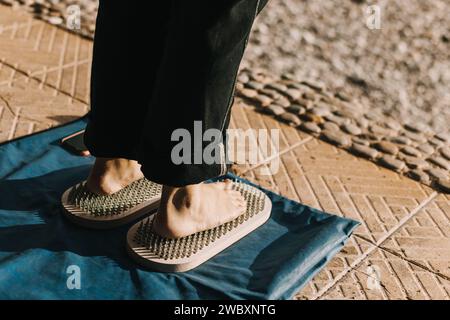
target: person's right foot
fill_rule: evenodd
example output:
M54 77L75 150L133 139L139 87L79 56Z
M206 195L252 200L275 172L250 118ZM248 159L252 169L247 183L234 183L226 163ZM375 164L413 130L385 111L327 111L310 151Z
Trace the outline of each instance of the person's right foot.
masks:
M101 195L110 195L120 190L136 180L143 178L143 175L140 169L140 166L137 161L120 158L97 158L87 180L87 188L92 192Z
M243 213L246 208L246 202L240 192L232 189L232 181L224 181L226 182L204 183L177 188L165 186L163 188L160 206L156 215L153 226L155 233L168 238L178 238L219 226L234 219Z

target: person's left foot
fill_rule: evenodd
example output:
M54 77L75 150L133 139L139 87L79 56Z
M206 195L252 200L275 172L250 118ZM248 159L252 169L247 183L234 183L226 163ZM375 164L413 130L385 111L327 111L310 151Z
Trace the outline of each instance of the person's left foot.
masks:
M144 177L140 169L140 166L137 161L120 158L97 158L87 180L87 188L92 192L101 195L110 195L120 190L133 182L138 180Z

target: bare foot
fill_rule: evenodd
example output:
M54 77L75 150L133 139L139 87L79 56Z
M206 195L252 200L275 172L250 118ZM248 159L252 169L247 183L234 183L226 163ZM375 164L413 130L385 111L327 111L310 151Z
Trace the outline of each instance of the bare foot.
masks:
M120 158L97 158L87 180L87 188L94 193L102 195L107 195L112 194L120 190L135 181L141 179L143 175L140 169L141 166L136 161Z
M177 188L165 186L163 187L161 203L153 225L155 232L162 236L170 238L178 238L215 227L230 221L234 219L244 212L246 208L246 204L245 200L238 190L231 190L232 184L231 180L226 182L204 183Z

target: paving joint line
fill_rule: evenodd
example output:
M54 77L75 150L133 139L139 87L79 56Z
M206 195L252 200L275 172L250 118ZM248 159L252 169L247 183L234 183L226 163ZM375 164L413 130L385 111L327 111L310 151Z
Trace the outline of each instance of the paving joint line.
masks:
M391 236L402 227L411 219L425 207L433 201L440 194L435 191L421 203L409 214L399 221L398 225L392 229L376 242L374 243L360 236L358 237L370 243L373 246L357 259L347 268L337 275L330 284L327 285L318 292L311 300L319 299L327 293L345 276L350 272L360 266L361 263L373 252L377 249Z
M379 250L380 249L389 253L396 256L402 260L403 260L412 264L424 270L442 278L448 281L450 281L450 277L446 275L436 271L432 270L426 266L416 261L411 260L403 256L397 252L391 249L385 247L379 246Z
M411 260L406 257L403 256L397 252L384 246L378 245L364 236L355 233L355 237L357 237L371 243L372 245L377 246L377 248L396 256L402 260L403 260L416 266L444 279L450 281L450 277L444 274L435 271L422 264L417 262L418 261Z
M261 162L247 169L240 174L244 174L248 172L258 168L259 167L263 165L268 163L274 159L283 155L291 151L299 146L304 144L312 140L314 138L312 137L308 137L292 145L275 155L267 158L265 159Z
M71 95L71 94L65 91L60 89L55 86L43 81L37 77L23 70L16 67L8 62L4 60L1 63L17 72L30 79L32 79L41 83L48 87L53 89L64 95L65 95L85 105L89 104L85 101L81 99ZM14 82L14 79L13 81L10 82Z

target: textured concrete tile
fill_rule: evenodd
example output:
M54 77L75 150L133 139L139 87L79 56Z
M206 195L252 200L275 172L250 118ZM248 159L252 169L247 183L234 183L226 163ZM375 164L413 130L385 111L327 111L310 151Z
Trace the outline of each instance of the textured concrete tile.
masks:
M92 42L44 22L35 20L30 15L2 6L0 12L0 61L9 66L45 83L59 91L64 92L86 103L88 102L89 89L90 67L92 52ZM9 80L1 76L0 85ZM7 20L2 18L8 16Z
M321 294L324 289L333 284L336 278L340 278L364 257L374 245L388 236L406 219L425 201L428 201L433 191L429 188L386 169L381 168L370 162L352 155L329 144L313 139L283 154L279 160L279 171L271 175L261 174L260 168L265 165L244 173L245 177L269 189L302 203L328 212L360 221L363 224L354 231L359 237L352 237L343 250L331 261L329 265L308 284L296 297L303 299L311 299Z
M0 8L0 25L4 31L11 29L29 28L31 24L32 25L38 23L38 20L32 19L31 15L21 10L15 10L11 8L2 5Z
M312 137L295 129L268 116L255 112L254 108L247 105L237 98L232 109L232 115L229 129L241 129L242 135L250 129L257 135L261 132L267 132L267 137L273 140L271 148L269 139L259 139L258 142L264 142L258 144L257 148L251 150L249 140L246 140L244 145L238 151L245 155L245 163L240 163L233 166L233 171L238 174L245 172L256 166L273 158L278 158L279 154L291 149L312 139ZM252 159L251 156L255 156L255 149L258 156Z
M46 128L69 121L83 115L87 112L87 105L77 101L66 95L60 93L36 80L25 77L21 79L13 82L9 85L0 86L0 141L4 141L45 129Z
M409 299L432 300L441 299L450 300L450 281L446 280L395 255L389 253L381 249L376 249L372 254L359 265L356 269L351 271L324 294L320 299L353 299L376 300L402 300Z
M358 234L375 243L396 227L401 220L408 217L408 215L433 193L431 189L391 171L381 168L370 162L356 157L342 150L321 141L314 139L282 155L279 160L279 171L271 175L261 175L259 168L253 170L254 179L261 184L291 198L313 207L319 208L325 211L362 221L363 225L358 230Z
M23 80L29 77L22 72L1 62L0 63L0 87L6 86L10 86L14 81Z
M373 245L359 238L351 237L339 253L328 263L324 269L320 272L309 282L306 285L302 290L295 295L294 299L305 300L315 299L319 296L334 283L351 269L351 266L358 262L364 254L374 247Z
M450 280L450 200L448 195L441 195L420 211L409 221L383 243L381 248L394 252L408 260L421 266Z

